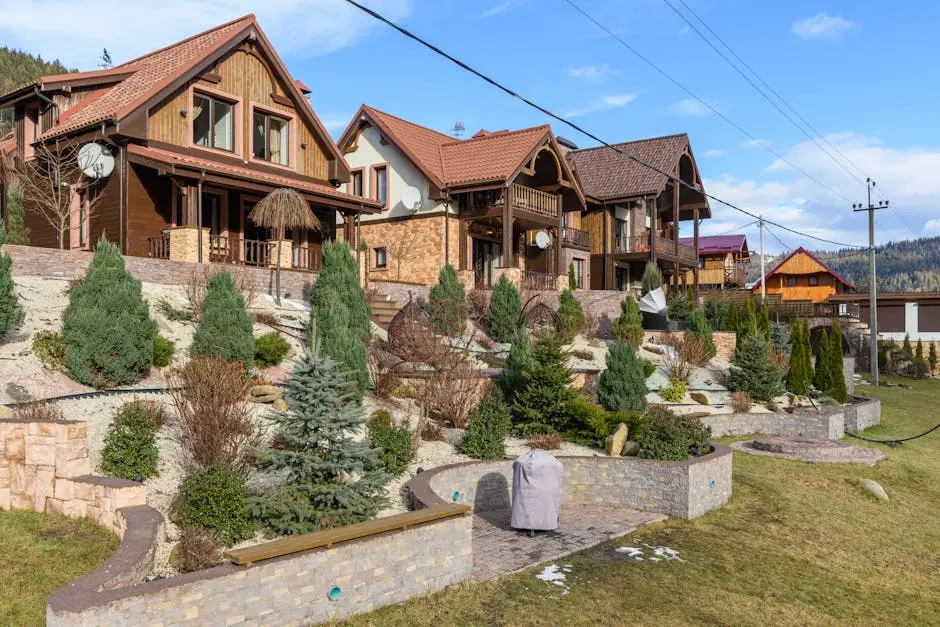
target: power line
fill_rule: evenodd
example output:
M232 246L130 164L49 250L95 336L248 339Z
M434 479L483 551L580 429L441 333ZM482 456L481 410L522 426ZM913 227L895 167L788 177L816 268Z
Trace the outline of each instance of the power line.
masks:
M355 0L344 0L349 4L359 9L404 35L507 94L531 107L573 129L591 139L642 166L656 172L675 184L682 186L701 194L707 198L740 212L754 219L761 219L758 215L704 191L642 160L603 140L587 130L521 95L449 54L415 34L386 18L377 12L361 4ZM765 219L764 222L801 236L846 248L860 248L856 245L843 243L811 235Z
M734 227L725 231L716 234L706 235L709 237L713 237L725 235L737 231L743 230L755 224L755 220L742 225ZM706 237L705 235L700 237Z
M794 249L793 248L784 243L770 228L765 226L766 231L788 252Z
M564 1L648 65L663 76L688 95L707 108L714 114L733 127L752 141L806 177L837 196L849 202L848 197L807 172L779 153L764 142L758 139L706 101L701 98L653 62L595 18L580 7L572 0Z

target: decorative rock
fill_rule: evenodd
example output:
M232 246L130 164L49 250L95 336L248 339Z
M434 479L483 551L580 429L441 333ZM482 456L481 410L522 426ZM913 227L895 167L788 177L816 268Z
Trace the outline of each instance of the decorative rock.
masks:
M281 388L271 385L256 385L251 388L250 391L251 396L257 397L272 396L282 397L284 392Z
M879 500L885 502L889 501L889 497L883 487L876 481L869 479L858 479L858 485L866 490Z
M445 441L454 446L457 446L462 441L466 434L466 429L450 428L442 429Z
M180 569L182 565L182 551L181 544L177 543L171 550L168 557L168 562L173 568Z
M282 397L273 401L272 407L277 411L282 412L288 412L288 407L286 402Z
M249 401L256 403L272 403L277 400L281 400L284 398L280 395L272 395L257 396L253 396L249 397Z
M620 423L615 431L605 439L605 449L608 455L613 456L620 456L629 433L629 430L626 424Z
M623 456L634 456L638 455L640 447L640 443L636 441L632 441L628 440L624 444L621 454Z
M14 418L14 414L13 410L5 406L0 405L0 420L10 419Z

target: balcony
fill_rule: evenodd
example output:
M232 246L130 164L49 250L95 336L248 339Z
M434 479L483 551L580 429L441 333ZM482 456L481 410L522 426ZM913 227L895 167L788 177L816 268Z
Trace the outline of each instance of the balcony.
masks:
M275 268L277 261L277 243L272 241L252 240L233 237L207 234L203 244L204 259L211 263L266 268ZM282 243L285 255L281 257L281 269L291 269L302 272L318 273L321 268L320 246L293 245L289 240ZM171 245L171 232L165 232L158 236L147 238L150 258L179 261L195 262L198 249L197 241L183 242L188 245ZM290 252L290 266L287 265L286 252Z
M698 264L698 259L694 247L677 243L673 240L657 235L655 241L657 255L664 255L689 264ZM648 233L634 236L616 236L614 243L614 254L629 254L644 253L648 255L650 251L650 238Z
M561 243L563 247L569 248L573 248L587 251L590 250L590 240L588 232L567 227L561 229Z
M510 188L511 207L515 211L520 211L552 219L556 224L559 217L560 196L518 184L512 184Z
M521 276L521 289L527 291L556 291L556 279L554 275L539 272L529 271L522 271Z

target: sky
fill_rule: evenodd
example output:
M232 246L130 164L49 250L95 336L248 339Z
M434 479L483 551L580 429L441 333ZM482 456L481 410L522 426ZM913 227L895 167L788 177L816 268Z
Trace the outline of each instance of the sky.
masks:
M687 132L708 193L797 230L847 244L867 245L867 215L851 211L853 202L867 202L865 177L878 181L873 200L890 199L891 210L877 212L876 243L940 234L940 128L935 122L940 83L935 81L938 47L934 25L940 21L940 3L924 0L889 3L833 0L774 2L746 0L571 0L693 93L692 97L562 0L364 0L365 4L534 101L567 118L610 143ZM515 129L551 122L555 132L586 148L596 142L526 106L339 0L159 0L0 0L0 42L81 69L94 69L105 46L116 64L252 11L294 75L312 88L312 106L334 136L338 136L362 102L448 134L459 120L470 134L479 129ZM713 201L713 217L703 222L702 233L746 232L752 250L759 248L756 226L742 227L753 219ZM740 57L761 79L742 69L759 87L764 80L794 111L763 89L807 134L798 129L723 59L669 6L672 5L729 58ZM838 248L771 227L764 238L768 254L796 248ZM709 34L709 27L732 49L733 55Z

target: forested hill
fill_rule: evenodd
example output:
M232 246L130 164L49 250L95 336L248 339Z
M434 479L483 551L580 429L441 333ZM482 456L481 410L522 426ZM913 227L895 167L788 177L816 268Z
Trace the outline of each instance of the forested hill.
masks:
M940 291L940 237L930 237L889 243L876 247L878 290L884 292L919 291ZM869 258L867 253L844 249L835 251L817 250L812 252L842 276L854 284L860 293L868 290ZM759 258L754 253L748 274L748 281L759 279L760 269ZM768 271L784 258L784 254L766 262Z
M4 47L0 47L0 93L4 93L45 75L60 74L72 71L61 64L57 59L53 61L46 61L40 56L36 56L17 50ZM0 134L4 131L11 118L11 112L0 110Z

